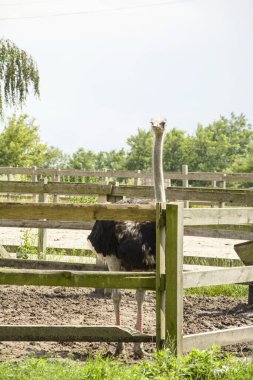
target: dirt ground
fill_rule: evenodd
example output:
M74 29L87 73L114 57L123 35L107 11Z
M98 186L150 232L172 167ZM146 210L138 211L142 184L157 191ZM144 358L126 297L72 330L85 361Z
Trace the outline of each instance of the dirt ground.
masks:
M49 324L114 325L114 313L111 298L103 298L96 295L93 290L88 289L49 287L34 287L2 286L0 294L0 324ZM184 302L184 333L187 334L248 325L253 325L253 306L248 306L245 299L238 300L225 297L214 298L186 296ZM20 359L29 356L63 358L69 357L78 360L85 360L87 356L99 354L106 355L113 355L115 348L115 343L65 343L43 342L0 342L0 361ZM135 323L136 305L133 291L123 291L121 313L122 311L122 325L134 328ZM148 291L144 307L144 333L155 333L155 300L154 293ZM239 355L250 355L252 347L250 343L226 347L224 351ZM126 345L126 356L128 361L134 361L131 343ZM155 344L145 344L145 351L152 352L155 348Z
M45 324L114 325L114 313L111 298L102 298L96 295L93 290L89 289L49 287L33 287L1 286L0 293L0 324ZM184 333L187 334L249 325L253 325L253 307L248 305L245 299L238 300L222 297L217 298L199 297L192 297L186 296L184 303ZM99 353L103 355L113 354L115 350L115 343L68 343L34 342L0 342L0 361L11 359L18 359L29 356L43 357L69 357L80 360L85 360L88 355L94 355ZM184 254L197 253L215 257L217 252L230 256L236 257L233 247L238 241L227 239L221 239L190 237L184 237ZM48 246L70 248L85 248L86 244L87 231L48 230ZM122 291L122 325L131 328L135 327L136 309L136 304L133 291ZM154 293L149 292L144 303L144 333L155 333L155 302ZM13 228L0 228L0 243L8 245L20 244L22 233L21 229ZM244 344L227 347L223 350L239 355L251 354L251 344ZM128 360L133 361L132 343L126 345L126 356ZM155 348L155 344L145 344L145 351L152 352Z

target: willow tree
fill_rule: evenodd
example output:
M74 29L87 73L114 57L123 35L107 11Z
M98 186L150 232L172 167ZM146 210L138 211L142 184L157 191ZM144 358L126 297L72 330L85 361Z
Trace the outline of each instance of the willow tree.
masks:
M5 107L14 106L20 106L24 105L28 94L32 88L34 95L39 96L39 75L36 63L35 62L32 57L23 50L18 48L13 42L7 39L0 39L0 117L3 117Z

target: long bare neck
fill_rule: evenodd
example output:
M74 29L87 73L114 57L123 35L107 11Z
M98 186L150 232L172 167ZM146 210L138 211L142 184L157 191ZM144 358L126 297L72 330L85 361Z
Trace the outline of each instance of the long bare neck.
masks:
M153 151L153 176L154 182L155 200L158 202L166 202L166 197L164 185L163 166L163 139L164 135L159 133L155 133Z

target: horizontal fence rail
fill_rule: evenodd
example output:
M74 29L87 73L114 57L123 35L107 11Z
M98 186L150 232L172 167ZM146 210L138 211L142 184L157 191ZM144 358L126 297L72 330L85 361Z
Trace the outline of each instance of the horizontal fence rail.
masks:
M89 326L63 325L65 326L53 325L48 326L46 325L0 325L0 337L1 341L46 341L69 342L77 341L78 342L98 342L102 341L111 342L117 342L121 341L128 342L155 342L155 336L146 334L139 334L117 326Z
M79 221L110 220L123 221L127 220L132 221L156 221L155 207L151 205L132 205L126 204L122 205L112 204L60 204L38 203L30 203L0 202L0 218L9 219L18 219L19 221L21 215L25 216L26 220L33 220L44 219L62 221Z
M47 270L36 270L4 269L0 269L0 285L25 285L48 286L80 287L103 288L141 289L154 290L156 289L155 283L156 279L155 273L145 272L117 272L113 273L94 271L96 272L90 272Z
M56 270L79 271L109 271L106 265L100 266L96 264L88 264L82 263L76 262L78 263L55 261L37 260L27 259L5 258L0 258L0 267L16 268L21 269L27 269ZM69 258L71 259L71 255Z
M38 175L47 176L56 176L61 177L65 176L78 177L99 177L104 178L108 177L123 178L141 178L152 179L152 173L138 170L133 171L115 170L106 170L94 171L70 169L58 169L36 168L24 168L0 167L0 174L9 175L21 175L34 176ZM180 172L165 172L164 175L165 179L180 180L214 181L229 182L227 181L238 182L253 182L253 173L232 173L210 172L188 172L187 168L186 173Z
M31 194L45 194L77 196L94 195L113 197L145 198L154 199L154 188L151 186L136 186L122 185L118 186L109 184L109 185L92 184L70 183L66 183L50 182L45 184L41 182L37 182L0 181L0 193ZM234 189L202 188L174 187L168 187L166 190L166 196L169 201L175 201L186 200L213 203L226 202L226 205L230 205L253 206L253 190L247 190Z
M187 335L183 337L183 342L184 352L188 352L192 350L193 347L197 347L199 349L205 349L211 347L214 343L222 346L246 343L253 341L253 326L247 326L245 327L241 327L233 328L222 330L200 333Z
M241 283L246 283L253 282L253 266L243 266L239 267L227 268L223 268L212 270L203 270L195 271L184 273L184 288L199 287L204 286L215 285L219 285Z
M125 220L134 221L156 221L156 213L155 206L150 204L141 205L123 204L64 204L30 203L8 202L0 202L0 219L6 220L10 219L19 220L21 215L25 216L26 220L31 220L46 219L54 221L83 221L106 220L112 220L121 221ZM202 209L194 208L196 209L184 209L184 226L214 225L212 226L239 224L253 224L253 208L246 208L208 209L210 208Z

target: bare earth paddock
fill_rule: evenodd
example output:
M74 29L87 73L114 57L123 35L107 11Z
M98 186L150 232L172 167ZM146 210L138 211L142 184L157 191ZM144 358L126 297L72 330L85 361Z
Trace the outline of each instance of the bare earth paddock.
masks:
M110 298L99 298L92 289L49 287L34 287L2 286L0 290L0 324L47 324L114 325L113 305ZM217 297L215 298L186 296L184 304L184 334L208 331L225 328L253 325L253 306L248 306L246 299L233 299L225 297ZM0 342L0 360L19 359L28 356L63 357L71 357L75 359L85 360L86 356L95 354L110 355L115 351L115 343L85 343L17 342ZM227 252L233 251L233 245L239 241L221 239L185 237L185 252L191 250L217 250ZM85 235L83 231L70 231L48 230L49 245L55 245L67 248L85 248ZM122 292L122 325L130 327L134 327L136 312L136 303L134 297L134 292L126 290ZM144 333L155 333L155 298L154 293L148 292L144 306L145 317L144 328ZM19 244L18 240L20 236L18 229L0 228L0 240L4 244ZM251 344L245 344L227 347L223 350L239 355L251 353ZM131 362L133 358L131 344L126 344L127 357ZM155 349L155 344L145 344L145 350L151 352Z

